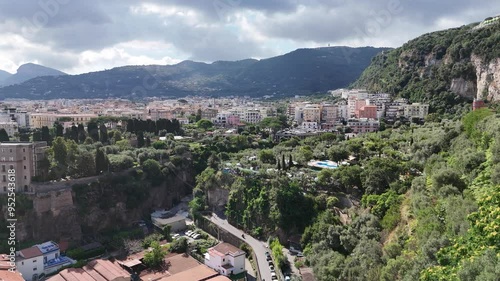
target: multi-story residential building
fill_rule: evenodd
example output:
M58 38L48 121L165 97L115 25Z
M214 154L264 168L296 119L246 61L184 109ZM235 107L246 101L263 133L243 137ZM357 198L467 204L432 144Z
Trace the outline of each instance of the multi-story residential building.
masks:
M380 126L379 121L367 119L358 119L360 120L354 119L348 120L347 125L347 126L351 128L352 132L353 133L357 134L362 133L373 132L378 131Z
M362 107L358 110L357 118L358 116L358 118L377 119L377 106L375 105L366 105Z
M321 110L319 106L320 105L309 104L305 106L302 111L303 113L303 122L314 122L319 123L321 120Z
M59 247L55 242L50 241L18 251L16 259L16 269L22 274L26 281L37 280L41 279L45 276L55 272L62 267L76 263L75 261L65 256L61 256Z
M202 119L204 119L211 120L217 116L218 110L213 108L204 108L206 109L202 109L201 115Z
M30 142L4 142L0 144L0 194L3 193L9 192L8 186L10 175L14 174L15 182L16 192L34 192L33 188L31 184L32 177L43 174L43 167L40 167L40 163L46 156L45 152L47 148L46 142L28 143ZM16 171L13 174L12 171Z
M236 126L240 124L240 116L237 115L233 113L227 117L227 124L230 126Z
M226 243L221 243L209 249L205 255L205 265L217 271L222 275L227 276L239 274L245 272L245 252L234 246L230 244Z
M321 124L333 124L338 118L338 107L337 105L327 104L323 104L321 107Z
M244 114L243 118L240 118L240 120L248 123L253 124L259 123L262 119L262 117L260 113L260 110L256 109L247 109L244 113Z
M344 103L340 103L337 105L338 113L337 111L337 116L339 119L341 118L345 120L347 120L349 117L349 112L348 105Z
M429 109L429 105L427 104L415 103L407 105L403 105L403 116L407 118L421 118L421 119L425 118L428 114Z

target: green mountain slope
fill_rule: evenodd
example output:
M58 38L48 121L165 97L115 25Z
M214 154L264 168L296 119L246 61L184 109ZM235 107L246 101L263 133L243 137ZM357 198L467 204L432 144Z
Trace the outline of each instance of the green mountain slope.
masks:
M327 48L300 49L284 55L262 60L220 61L209 64L190 61L185 61L175 65L127 66L109 70L78 75L51 77L39 77L21 84L0 88L0 96L14 98L48 99L55 98L96 98L119 97L130 98L152 96L165 96L208 95L212 96L235 95L262 96L266 95L289 96L300 94L308 94L347 86L355 80L369 64L374 56L387 48L364 47L360 48L338 47Z
M430 102L432 111L445 111L453 105L458 103L464 99L469 100L477 97L492 100L500 100L500 19L488 25L482 24L473 24L456 28L425 34L408 42L401 47L381 54L372 59L372 63L352 86L357 87L365 87L372 91L388 92L415 101L421 101Z

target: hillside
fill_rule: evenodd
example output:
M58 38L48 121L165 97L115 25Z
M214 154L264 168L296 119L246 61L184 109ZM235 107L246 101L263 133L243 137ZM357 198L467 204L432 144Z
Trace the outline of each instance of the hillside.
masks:
M362 47L364 48L331 47L327 48L300 49L284 55L262 60L220 61L209 64L190 61L185 61L175 65L127 66L109 70L72 76L39 77L18 85L0 88L0 95L13 98L49 99L54 98L97 98L118 97L129 98L151 96L165 96L208 95L218 96L227 95L247 95L256 97L265 95L292 96L298 94L308 94L347 86L355 80L369 64L374 56L387 48Z
M7 86L22 83L29 80L37 77L46 76L57 76L66 75L66 74L58 70L39 65L31 63L26 64L22 65L17 70L16 74L11 74L7 72L0 73L0 86Z
M12 75L11 73L1 70L0 71L0 85L1 85L3 80Z
M464 99L469 100L476 98L492 100L500 100L500 20L489 24L473 24L456 28L425 34L408 42L401 47L381 54L375 57L370 65L352 86L357 87L365 87L373 91L389 92L414 101L425 101L431 103L431 110L442 112Z

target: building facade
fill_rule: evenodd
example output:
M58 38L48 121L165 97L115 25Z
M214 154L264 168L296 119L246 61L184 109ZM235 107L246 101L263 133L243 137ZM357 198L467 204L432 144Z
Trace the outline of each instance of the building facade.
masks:
M9 192L9 183L15 183L16 192L34 193L35 191L31 185L32 177L43 175L43 164L41 163L46 157L47 143L43 142L32 143L28 142L5 142L0 144L0 194ZM14 178L14 182L10 180Z
M209 249L205 255L205 265L217 271L222 275L227 276L239 274L245 272L245 252L234 246L230 244L226 243L221 243Z

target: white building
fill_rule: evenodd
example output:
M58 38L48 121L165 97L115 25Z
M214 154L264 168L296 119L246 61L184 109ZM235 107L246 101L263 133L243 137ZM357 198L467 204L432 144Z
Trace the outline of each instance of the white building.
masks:
M8 121L6 122L0 122L0 129L5 129L9 137L14 137L15 133L19 132L18 131L18 123L15 121Z
M230 244L226 243L221 243L209 249L205 255L205 265L215 270L221 274L225 276L229 276L232 274L237 274L245 272L245 252L234 246Z
M51 241L42 244L33 246L29 248L24 249L17 252L16 265L17 269L27 281L38 280L50 274L55 272L62 267L73 264L77 262L69 258L61 255L60 254L59 246L55 243Z
M403 111L404 117L409 118L426 118L424 117L428 115L429 108L429 104L414 103L412 104L403 106Z

